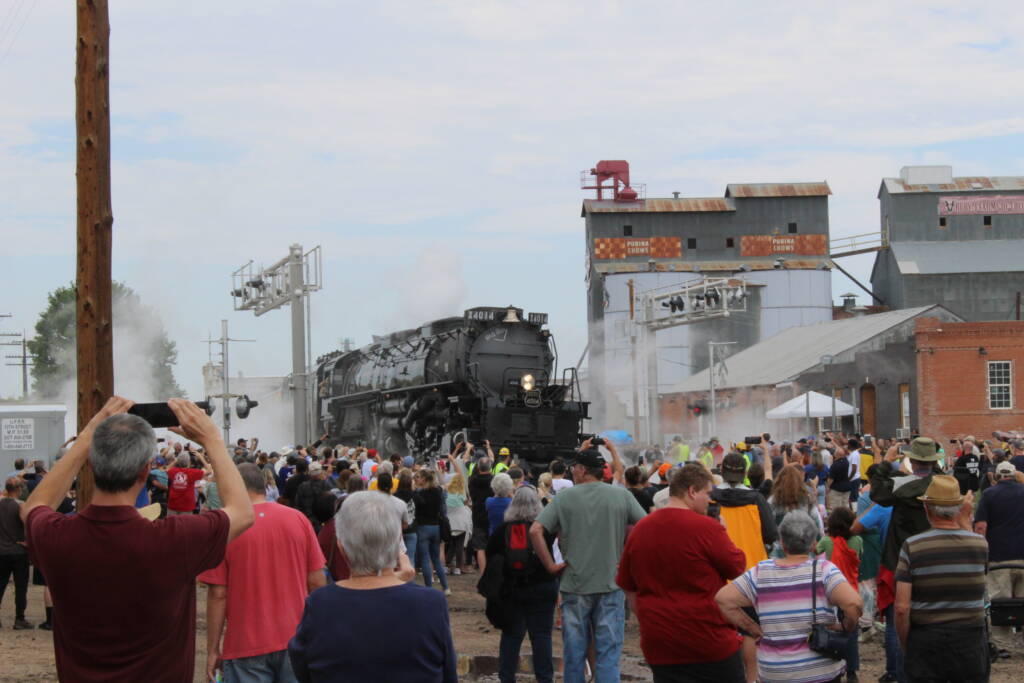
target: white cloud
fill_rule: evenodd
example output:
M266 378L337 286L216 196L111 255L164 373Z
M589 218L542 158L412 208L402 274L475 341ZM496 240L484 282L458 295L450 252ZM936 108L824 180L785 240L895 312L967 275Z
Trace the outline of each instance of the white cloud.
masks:
M287 339L276 320L234 315L224 294L228 272L250 258L275 261L291 242L323 245L328 271L324 292L314 296L316 354L325 351L342 335L363 341L395 320L405 275L428 254L450 254L465 283L426 297L477 304L527 301L548 310L566 358L582 350L583 252L578 171L603 158L627 158L651 194L721 195L727 182L827 179L832 187L831 222L835 237L877 229L877 184L904 164L936 159L972 173L1021 174L1024 150L972 147L980 138L1024 133L1022 43L1024 16L1010 0L968 6L951 2L825 4L806 1L782 4L579 1L300 2L223 0L175 6L135 3L112 7L111 100L114 122L115 272L160 308L172 336L180 332L182 381L194 391L205 350L197 340L227 315L242 333L262 340L238 355L248 375L281 372L289 366ZM74 277L74 140L61 140L53 130L74 130L74 8L40 3L0 70L0 199L0 240L19 257L9 273L26 295L7 307L30 327L48 290ZM10 393L8 374L0 374L0 393ZM853 267L866 280L869 262Z

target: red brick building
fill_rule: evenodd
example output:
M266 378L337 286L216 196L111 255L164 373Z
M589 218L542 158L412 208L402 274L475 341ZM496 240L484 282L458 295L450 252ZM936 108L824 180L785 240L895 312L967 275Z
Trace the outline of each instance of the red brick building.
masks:
M1019 430L1024 427L1024 331L1024 322L940 322L937 318L923 317L916 321L918 424L921 433L945 440L956 436L972 434L981 438L987 437L995 430Z

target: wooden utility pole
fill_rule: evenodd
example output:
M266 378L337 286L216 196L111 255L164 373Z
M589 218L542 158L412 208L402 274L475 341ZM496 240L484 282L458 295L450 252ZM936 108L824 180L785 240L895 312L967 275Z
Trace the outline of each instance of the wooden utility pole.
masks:
M111 200L109 100L109 17L107 0L77 0L76 119L77 145L77 397L77 424L80 432L113 393L111 258L113 220ZM79 510L90 502L93 491L92 469L85 467L79 475L78 492Z

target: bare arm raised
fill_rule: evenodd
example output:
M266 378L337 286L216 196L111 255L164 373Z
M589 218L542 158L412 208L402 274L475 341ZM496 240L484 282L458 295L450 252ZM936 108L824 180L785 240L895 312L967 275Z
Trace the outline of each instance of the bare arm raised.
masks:
M229 456L218 429L204 411L191 402L183 399L171 399L167 403L178 418L180 426L170 428L174 432L202 445L215 474L218 485L218 492L223 503L222 509L228 516L230 525L228 538L229 542L246 530L254 522L254 514L252 504L246 491L241 476Z

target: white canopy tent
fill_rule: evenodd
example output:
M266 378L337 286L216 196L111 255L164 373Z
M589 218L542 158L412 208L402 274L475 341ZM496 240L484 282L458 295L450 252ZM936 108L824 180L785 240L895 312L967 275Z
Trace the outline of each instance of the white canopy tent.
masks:
M850 416L859 413L857 408L837 398L835 399L820 393L812 391L799 395L766 412L765 416L769 419L782 419L830 417L834 415L839 416Z

